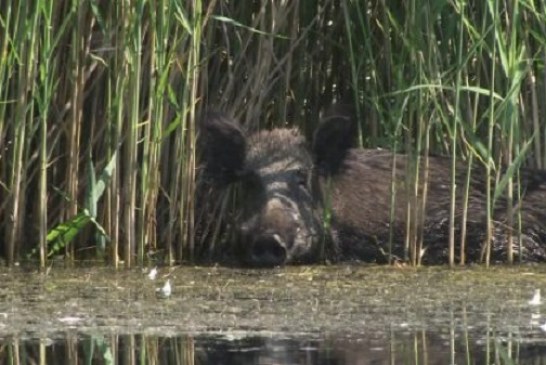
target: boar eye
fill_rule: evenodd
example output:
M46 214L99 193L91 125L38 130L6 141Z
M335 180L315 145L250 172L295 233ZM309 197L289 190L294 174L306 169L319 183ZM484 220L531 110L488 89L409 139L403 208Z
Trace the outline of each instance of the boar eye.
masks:
M296 180L299 186L307 186L308 178L308 171L305 169L300 169L296 170Z
M241 180L240 186L242 190L241 191L246 195L250 194L257 197L263 194L264 186L260 176L253 171L247 171L244 176Z

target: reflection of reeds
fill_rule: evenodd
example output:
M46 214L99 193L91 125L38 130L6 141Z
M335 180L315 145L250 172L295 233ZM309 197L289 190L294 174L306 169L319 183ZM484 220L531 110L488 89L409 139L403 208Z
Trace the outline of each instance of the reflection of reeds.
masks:
M84 334L77 336L71 331L57 334L54 339L44 336L38 339L13 337L5 346L7 351L0 353L0 359L5 363L21 364L26 363L103 363L108 364L123 363L178 364L191 365L228 359L226 363L260 363L256 359L271 359L272 354L271 347L275 346L274 355L295 363L304 354L308 364L322 363L322 359L330 361L345 361L352 364L364 358L383 364L493 364L497 365L522 364L541 364L546 359L539 351L542 346L523 342L517 333L496 334L493 328L486 329L488 339L483 343L474 337L475 342L471 342L467 325L459 334L454 331L456 327L453 322L449 329L449 334L426 330L400 331L391 326L387 335L351 332L347 339L338 339L343 333L322 333L326 340L316 340L317 334L308 334L308 338L298 333L282 333L281 337L236 329L237 339L230 338L230 332L224 339L221 335L203 333L196 336L174 332L167 335L155 332L134 334L117 332L113 329L107 334L97 333L92 335ZM295 356L293 348L296 346L301 347Z
M311 135L322 107L336 100L353 100L359 124L359 145L400 149L412 156L407 217L406 250L409 262L421 263L423 214L427 204L427 159L429 154L452 155L452 179L459 168L454 161L464 159L469 182L474 168L487 171L488 231L483 260L489 263L495 199L507 199L507 262L513 262L513 246L521 229L518 214L518 168L501 171L500 166L515 166L524 161L533 167L544 167L545 149L543 91L546 80L542 66L546 36L544 9L526 2L444 2L440 7L423 0L414 0L404 3L331 0L319 3L300 1L247 3L214 1L178 3L135 0L128 3L110 2L102 4L62 1L29 5L7 1L0 9L0 215L0 231L7 260L12 263L33 251L44 267L48 256L60 250L69 258L86 257L84 247L108 244L106 257L116 266L120 257L127 267L144 262L147 252L160 252L169 264L221 246L194 235L201 228L195 212L196 122L204 105L226 110L250 130L289 123ZM90 191L86 159L93 155L92 165L100 172L117 151L116 166L104 195L97 200L96 212L89 212L96 223L84 229L70 242L57 242L48 234L85 211L85 194ZM461 263L465 263L466 200L452 202L449 245L450 264L458 253ZM451 198L469 187L452 185ZM456 232L461 232L459 253L455 251ZM462 220L454 219L462 204ZM216 227L212 237L221 237Z
M107 364L144 362L149 364L162 363L195 365L195 346L193 337L188 335L161 337L156 335L136 334L115 334L109 335L101 334L75 336L68 330L62 339L58 338L54 340L46 337L41 338L37 341L21 341L15 337L8 346L8 351L3 352L0 356L4 363L20 364L27 363L38 363L42 364L57 363L73 364L78 363L100 363Z

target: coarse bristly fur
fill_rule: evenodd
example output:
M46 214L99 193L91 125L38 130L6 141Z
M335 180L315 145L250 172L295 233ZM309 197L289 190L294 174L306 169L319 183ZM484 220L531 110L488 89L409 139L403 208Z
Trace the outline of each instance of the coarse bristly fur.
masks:
M324 115L312 141L308 142L297 129L279 128L255 133L247 137L237 123L221 113L208 114L201 123L204 174L212 184L211 196L236 185L235 204L223 211L230 219L227 247L241 263L256 266L271 266L295 263L307 263L341 259L386 262L387 253L402 259L409 257L405 247L408 228L414 240L422 242L422 263L445 263L448 256L450 202L450 158L430 156L416 170L408 156L387 151L354 148L357 125L350 112L340 105L333 107ZM508 202L503 198L498 199L493 209L492 259L499 262L505 259L508 240L512 240L515 255L526 261L546 261L546 171L521 169L516 190L521 192L521 200L513 203L511 220L508 216ZM487 227L486 200L486 176L482 168L472 170L466 217L465 253L468 261L482 261ZM462 162L457 169L456 183L458 187L455 205L455 242L460 244L464 201L463 187L466 181L466 166ZM522 222L521 235L517 231L518 217ZM198 196L198 207L207 205ZM418 177L412 176L412 171L418 171Z

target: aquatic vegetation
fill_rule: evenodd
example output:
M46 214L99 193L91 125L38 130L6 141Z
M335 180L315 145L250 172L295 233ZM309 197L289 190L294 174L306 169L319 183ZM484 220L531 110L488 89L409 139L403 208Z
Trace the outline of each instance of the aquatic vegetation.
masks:
M196 126L205 109L225 110L251 132L276 127L296 127L308 138L316 129L322 108L339 100L353 105L359 122L354 133L358 147L383 148L409 156L405 181L414 198L429 190L428 168L431 156L446 156L449 165L447 193L452 202L446 215L448 238L445 249L451 265L467 263L465 234L473 228L465 223L472 218L471 180L478 169L486 176L483 197L486 204L484 263L495 260L495 207L503 200L510 230L504 243L507 262L518 261L520 246L521 167L545 168L545 111L541 101L545 84L543 57L546 34L543 5L524 0L479 2L414 0L407 2L334 1L310 2L304 0L253 2L153 2L147 1L79 2L5 2L0 11L0 215L1 252L10 266L30 256L44 268L54 259L76 260L88 259L126 267L209 260L226 248L219 219L206 219L195 210L196 176L201 168L196 151ZM419 213L426 202L410 198L406 210L408 221L403 233L405 244L403 261L416 265L426 256ZM90 172L107 170L113 158L115 167L100 199L89 200ZM226 218L231 195L209 196L212 215ZM329 209L324 210L324 229L329 229ZM460 210L455 204L457 193L463 196ZM397 198L395 186L391 186L393 204Z

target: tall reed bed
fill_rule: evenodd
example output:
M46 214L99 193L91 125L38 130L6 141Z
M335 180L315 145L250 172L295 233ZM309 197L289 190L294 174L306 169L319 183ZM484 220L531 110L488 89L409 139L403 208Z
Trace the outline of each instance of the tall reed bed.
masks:
M489 214L497 199L507 198L509 210L518 203L518 169L521 164L544 169L546 154L545 112L546 4L542 1L520 0L509 2L490 0L484 2L412 0L404 2L386 0L264 1L248 2L159 0L71 1L40 0L29 4L5 1L0 7L0 233L5 259L10 263L26 257L39 258L42 267L53 256L96 258L118 265L121 259L126 267L144 263L158 253L167 263L191 259L214 247L213 241L196 239L195 193L198 164L196 154L196 124L203 107L227 110L249 130L287 124L298 126L309 136L317 124L319 111L334 100L353 102L360 122L360 144L366 147L385 147L414 156L408 172L414 197L407 206L407 258L415 264L420 264L422 211L426 205L427 155L440 154L452 156L452 176L461 172L455 161L464 161L468 180L476 168L486 170L491 182L487 187ZM451 264L465 262L464 208L453 200L450 218L451 239L448 244ZM463 209L462 225L458 227L454 216ZM452 197L469 186L452 186ZM509 223L518 233L518 220ZM484 250L484 261L488 263L489 249ZM512 244L507 259L513 259Z
M544 93L544 4L530 1L488 1L470 4L464 1L436 2L414 0L397 7L394 2L384 1L361 6L355 2L349 2L352 28L352 44L359 48L350 50L352 55L366 55L365 61L352 59L352 65L359 61L362 66L356 71L371 88L359 87L356 91L366 90L364 98L380 116L376 118L361 118L369 129L369 145L391 146L394 150L400 149L414 156L415 162L408 173L415 178L408 183L413 186L415 199L409 199L406 244L408 258L418 265L422 240L418 229L422 224L422 208L426 203L427 173L417 171L427 168L427 156L432 153L452 156L452 180L458 171L457 159L466 161L468 180L474 168L485 169L490 182L487 186L489 234L483 261L489 263L491 234L493 230L492 209L501 196L509 200L508 209L512 209L517 200L517 169L522 163L539 168L544 168L544 123L540 121L545 111L538 101ZM456 245L460 264L465 262L465 200L461 227L455 225L455 216L460 209L455 198L457 190L468 191L468 186L453 186L449 242L450 264L455 264ZM513 243L508 241L508 262L513 260ZM518 233L518 221L508 223ZM383 141L375 136L388 136ZM500 166L508 166L504 173Z

